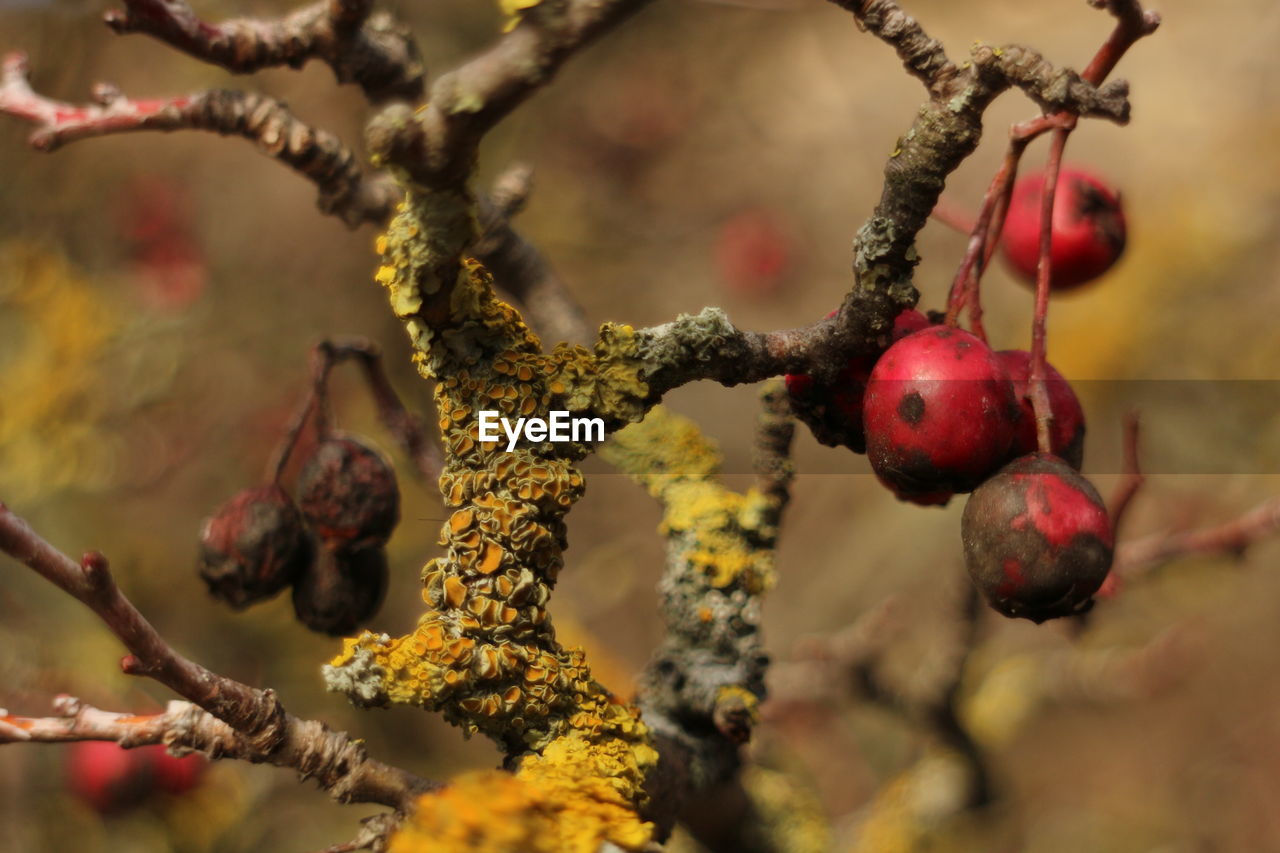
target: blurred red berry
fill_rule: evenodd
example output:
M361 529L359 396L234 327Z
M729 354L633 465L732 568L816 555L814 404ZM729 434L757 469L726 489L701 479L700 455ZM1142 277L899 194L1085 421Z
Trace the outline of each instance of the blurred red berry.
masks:
M1095 279L1107 271L1122 254L1126 243L1126 226L1118 193L1087 170L1064 166L1059 173L1052 226L1050 286L1057 290L1072 289ZM1002 245L1006 260L1017 275L1034 285L1037 273L1044 172L1036 172L1017 181L1013 190L1002 235Z
M153 307L174 310L186 307L202 294L208 280L207 260L196 236L190 201L184 187L172 181L154 177L136 181L126 189L127 194L121 205L117 227L129 251L132 275L143 300Z
M790 238L776 216L764 209L750 208L734 214L720 226L715 248L718 271L723 286L732 293L750 297L762 297L774 293L782 283L788 270L791 258Z
M207 760L201 755L193 753L178 758L170 754L165 747L156 746L144 748L151 752L156 785L159 790L175 796L184 794L198 786L208 766Z
M68 747L66 767L68 786L75 795L100 814L116 814L134 807L144 801L153 790L152 762L141 749L126 750L112 741L77 741Z

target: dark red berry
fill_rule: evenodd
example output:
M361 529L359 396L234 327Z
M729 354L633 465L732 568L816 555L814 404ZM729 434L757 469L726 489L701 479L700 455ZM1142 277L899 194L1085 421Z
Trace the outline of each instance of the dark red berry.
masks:
M1114 544L1109 514L1095 488L1056 455L1037 453L1015 460L977 488L967 502L961 521L966 564L973 581L993 608L1009 617L1023 617L1037 622L1086 611L1110 569Z
M1071 289L1095 279L1107 271L1123 253L1126 241L1126 227L1118 193L1084 169L1063 167L1059 173L1052 225L1050 286L1058 290ZM1011 267L1021 278L1034 284L1037 273L1044 172L1036 172L1017 181L1012 192L1001 241L1005 256Z
M865 452L865 438L862 421L863 401L866 383L876 359L869 355L859 355L850 358L833 382L819 384L808 374L787 374L785 380L794 410L806 423L820 442L829 446L843 445L859 453ZM929 326L929 320L920 312L914 309L905 309L896 316L890 341L896 341L909 334ZM835 310L826 316L834 316Z
M78 741L68 747L66 771L69 789L79 798L100 814L115 814L137 806L154 791L152 765L145 753L138 749L127 750L112 741Z
M290 498L279 486L272 484L243 490L222 506L205 523L202 530L199 572L213 595L238 609L276 594L293 580L311 559L311 545L300 514Z
M394 470L382 454L355 437L343 435L330 438L317 446L299 474L297 482L298 502L306 521L331 550L356 550L373 548L386 544L399 519L399 492Z
M316 562L294 583L292 600L297 618L310 630L336 636L349 634L375 614L381 605L388 585L388 566L384 549L379 547L360 550L334 550L320 548Z
M971 491L1007 458L1020 414L1012 385L998 359L986 344L966 331L946 326L933 326L908 335L890 347L878 360L867 383L863 412L868 458L877 476L901 499L927 505L945 504L950 494Z
M1062 458L1077 471L1082 465L1085 431L1084 413L1079 401L1070 385L1055 368L1046 363L1046 385L1053 418L1050 427L1051 452ZM1031 353L1020 350L1006 350L995 353L1008 374L1021 407L1022 415L1016 432L1011 456L1015 458L1038 451L1037 427L1030 392L1029 380Z

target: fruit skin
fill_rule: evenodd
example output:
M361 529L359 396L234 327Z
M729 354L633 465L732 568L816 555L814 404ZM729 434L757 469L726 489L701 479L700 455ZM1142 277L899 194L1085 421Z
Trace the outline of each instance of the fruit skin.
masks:
M1093 605L1092 597L1106 579L1112 563L1114 538L1109 515L1095 487L1057 456L1037 452L1013 461L974 491L963 510L962 531L965 559L971 578L993 608L1007 616L1027 618L1039 622L1085 611Z
M317 561L294 583L292 599L297 619L311 630L333 636L349 635L360 625L376 614L385 596L389 574L385 550L379 547L353 551L320 548Z
M321 442L313 451L297 478L298 503L307 522L330 550L355 551L379 547L387 542L399 519L399 492L394 470L382 454L354 436L338 435Z
M808 374L786 374L785 381L794 411L809 427L819 442L829 446L845 446L859 453L865 452L865 436L863 428L863 402L866 384L877 356L858 355L851 357L832 383L819 384ZM916 309L904 309L895 318L890 340L894 342L911 333L930 326L928 318ZM833 310L827 317L835 316Z
M985 343L966 331L946 326L933 326L908 335L891 346L881 357L870 374L864 401L863 416L869 462L880 480L901 499L925 505L944 505L952 494L972 490L1007 459L1021 413L1010 380L995 355Z
M1071 386L1059 372L1046 362L1046 383L1053 419L1050 426L1050 451L1064 460L1078 472L1082 466L1086 425L1083 409ZM1015 458L1038 451L1037 425L1031 400L1029 380L1031 353L1021 350L1006 350L995 353L1008 374L1021 407L1022 415L1015 435L1011 457Z
M1084 169L1064 166L1060 169L1052 225L1050 286L1055 290L1069 290L1096 279L1108 270L1122 254L1126 243L1126 225L1118 194L1097 177ZM1017 180L1013 189L1001 240L1004 256L1015 273L1034 286L1038 262L1044 173L1040 171Z
M199 571L212 595L239 609L274 595L294 580L310 561L312 549L301 515L291 499L278 485L272 484L242 490L220 507L202 526Z

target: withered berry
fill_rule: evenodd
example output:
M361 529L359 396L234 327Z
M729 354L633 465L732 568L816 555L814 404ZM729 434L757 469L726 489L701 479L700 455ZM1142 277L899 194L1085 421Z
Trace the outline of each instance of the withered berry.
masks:
M865 395L863 414L869 460L877 476L901 499L925 505L945 504L952 493L971 491L1006 459L1020 415L1011 382L992 350L974 335L953 327L933 326L906 336L886 350L871 372Z
M1085 418L1080 402L1067 380L1051 365L1046 363L1046 387L1053 417L1049 431L1051 452L1060 457L1078 471L1082 467L1085 431ZM1006 350L995 353L1008 374L1021 407L1022 415L1016 431L1011 457L1015 458L1038 451L1037 426L1031 398L1029 381L1031 353L1021 350Z
M318 550L317 559L294 584L292 599L297 619L311 630L335 636L348 635L378 612L388 587L388 566L385 551L381 546L357 550L333 550L323 547Z
M1055 290L1072 289L1093 280L1105 273L1122 254L1126 243L1126 226L1118 194L1094 175L1083 169L1064 167L1059 172L1052 224L1050 259L1052 267L1050 285ZM1044 173L1038 172L1020 179L1013 188L1001 241L1005 256L1014 272L1026 281L1035 283L1037 274Z
M1037 622L1085 611L1092 605L1092 597L1108 575L1113 556L1113 532L1107 511L1095 488L1057 456L1037 452L1013 461L975 490L967 502L962 519L962 534L966 564L973 581L993 608L1009 617L1023 617Z
M314 450L298 476L297 485L298 502L306 521L331 550L356 550L374 548L386 543L399 520L399 492L394 470L382 454L353 436L339 435L322 442Z
M786 374L785 381L794 411L809 427L819 441L829 446L843 445L859 453L865 452L866 444L863 426L863 402L866 383L876 359L874 355L858 355L850 358L832 383L818 383L808 374ZM920 311L908 308L896 315L890 341L896 341L929 325L929 320Z
M312 547L300 514L290 498L278 485L271 484L243 490L221 506L202 528L199 572L213 595L238 609L276 594L293 580L310 561Z

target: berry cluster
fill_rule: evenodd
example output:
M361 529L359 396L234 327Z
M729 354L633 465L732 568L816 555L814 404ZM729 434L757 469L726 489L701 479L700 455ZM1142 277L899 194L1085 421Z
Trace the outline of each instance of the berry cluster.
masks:
M1019 350L992 351L976 323L975 334L957 327L952 309L945 324L932 325L919 311L907 310L896 317L890 345L878 357L854 356L828 384L801 373L785 377L794 410L822 442L865 452L878 479L901 500L925 506L945 506L955 494L971 493L962 518L963 549L970 574L993 608L1006 615L1041 621L1084 611L1109 573L1114 545L1111 521L1098 493L1079 472L1082 463L1085 426L1083 409L1069 383L1050 365L1043 363L1044 390L1050 421L1042 439L1037 424L1032 353ZM1124 245L1124 220L1115 194L1083 171L1065 169L1060 176L1060 201L1051 220L1050 287L1073 288L1104 273L1118 257ZM1004 251L1016 269L1036 279L1041 230L1039 199L1044 176L1034 174L1015 185L1003 234Z
M388 570L384 547L399 519L399 492L393 468L380 453L353 435L334 435L319 442L307 457L296 481L297 504L277 482L242 490L225 503L203 525L199 571L214 596L239 609L273 596L292 584L294 609L299 620L311 630L333 635L346 635L377 612L387 588Z

